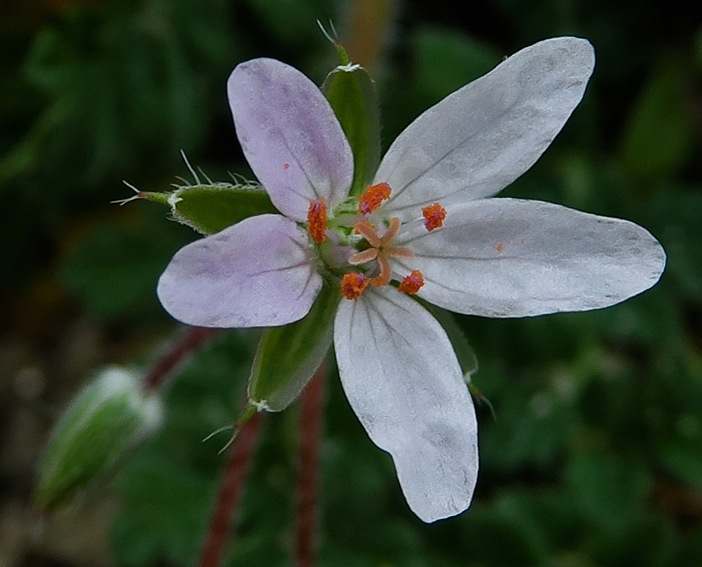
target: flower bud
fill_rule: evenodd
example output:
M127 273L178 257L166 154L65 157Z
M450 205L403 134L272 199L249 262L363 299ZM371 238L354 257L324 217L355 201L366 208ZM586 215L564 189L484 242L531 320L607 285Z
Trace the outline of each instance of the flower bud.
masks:
M111 367L101 371L96 378L83 389L68 407L55 427L49 440L39 470L36 500L42 508L51 509L63 503L94 480L103 478L113 471L135 445L158 429L162 421L162 408L160 399L155 395L144 392L137 374L121 368Z

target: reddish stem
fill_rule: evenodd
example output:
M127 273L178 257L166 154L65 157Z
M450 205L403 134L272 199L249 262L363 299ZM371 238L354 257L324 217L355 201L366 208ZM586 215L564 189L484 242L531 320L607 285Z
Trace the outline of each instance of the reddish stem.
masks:
M319 455L322 425L322 420L325 392L326 364L322 364L302 394L302 402L300 428L300 462L297 509L297 530L295 559L297 567L314 567L317 548L316 529L318 512L317 505L317 492L319 480Z
M256 412L241 428L236 438L228 450L228 458L223 475L214 510L211 518L206 540L198 567L217 567L220 563L223 552L230 535L231 524L236 514L238 501L241 494L247 470L255 448L259 426L262 414Z
M152 390L158 387L177 364L213 335L218 332L218 329L204 328L195 327L190 330L184 338L162 357L159 360L148 375L144 379L144 387L148 390Z

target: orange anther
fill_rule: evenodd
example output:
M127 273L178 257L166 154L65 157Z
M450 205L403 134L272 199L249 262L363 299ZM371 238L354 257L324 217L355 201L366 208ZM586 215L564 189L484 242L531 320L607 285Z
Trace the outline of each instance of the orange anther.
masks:
M419 290L424 284L424 280L422 275L419 270L413 270L409 275L405 277L398 287L398 291L409 294L416 294Z
M325 200L322 198L318 201L311 201L308 213L308 231L314 241L318 243L324 242L326 239L327 221Z
M435 203L422 209L422 213L425 219L425 227L430 232L435 229L443 226L443 222L446 217L446 210L437 203Z
M370 281L363 273L350 272L345 274L344 275L341 282L341 290L343 295L347 298L353 300L357 299L364 292Z
M371 213L379 208L382 202L390 197L391 189L389 185L385 182L374 185L367 186L366 191L360 196L359 203L359 214L366 215Z

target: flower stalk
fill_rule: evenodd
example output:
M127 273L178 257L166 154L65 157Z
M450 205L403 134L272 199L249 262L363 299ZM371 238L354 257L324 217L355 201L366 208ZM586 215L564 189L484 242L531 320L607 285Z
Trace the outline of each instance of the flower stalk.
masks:
M217 567L220 563L226 544L230 537L231 526L237 515L238 505L249 466L256 445L262 414L257 412L252 415L243 425L234 424L236 437L228 450L228 457L225 467L219 492L215 501L215 507L211 517L206 539L198 567Z
M183 359L194 351L211 337L218 332L217 329L195 327L189 330L186 336L171 349L162 357L156 363L149 373L143 380L144 389L147 391L152 391L159 387L171 372Z
M319 482L319 458L323 421L323 412L325 400L325 382L327 374L327 366L324 362L317 371L301 396L300 442L299 451L299 467L295 563L296 567L314 567L317 549L318 502L317 498Z

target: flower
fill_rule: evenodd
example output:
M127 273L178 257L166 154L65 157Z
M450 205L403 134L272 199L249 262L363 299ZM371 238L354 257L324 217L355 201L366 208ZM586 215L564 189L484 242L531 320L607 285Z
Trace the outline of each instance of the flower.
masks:
M460 89L418 117L391 145L366 192L359 197L349 197L354 168L352 152L334 112L320 90L302 73L276 60L259 59L240 64L229 78L228 92L237 134L250 166L282 215L257 215L180 249L159 280L158 293L163 306L180 322L209 327L262 327L284 325L302 318L310 309L325 279L335 281L343 293L334 321L334 345L342 386L352 407L371 439L393 457L401 487L411 509L426 523L457 514L470 506L478 470L476 415L456 355L442 326L412 295L455 312L490 317L519 317L608 307L654 286L665 266L665 253L654 237L644 229L627 221L602 217L543 202L492 197L531 167L554 139L582 97L594 66L594 51L587 40L565 37L539 42L506 59L491 72Z

